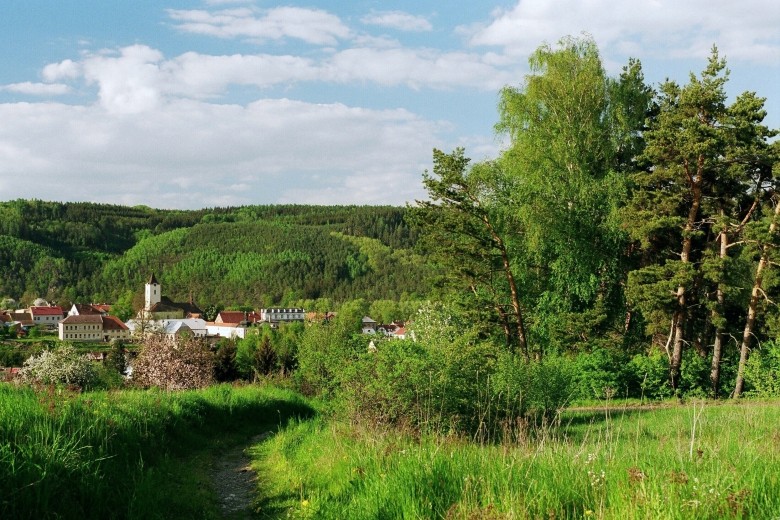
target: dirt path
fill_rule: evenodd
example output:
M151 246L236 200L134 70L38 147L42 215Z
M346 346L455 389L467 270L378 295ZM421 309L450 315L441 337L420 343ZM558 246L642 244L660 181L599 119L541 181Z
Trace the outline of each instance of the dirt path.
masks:
M220 501L220 509L223 517L229 519L248 519L253 518L252 504L256 493L256 476L250 465L250 457L244 452L250 447L260 442L270 436L272 432L267 432L253 437L246 443L237 445L226 452L218 455L212 468L211 478L214 489Z

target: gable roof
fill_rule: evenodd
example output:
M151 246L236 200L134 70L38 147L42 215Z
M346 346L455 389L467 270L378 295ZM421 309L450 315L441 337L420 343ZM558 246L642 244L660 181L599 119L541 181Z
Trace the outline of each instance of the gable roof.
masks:
M63 309L59 306L43 307L33 306L29 308L30 313L33 317L37 315L40 316L63 316Z
M152 273L148 282L147 283L151 285L152 284L160 285L156 278L154 274L155 273Z
M128 330L128 327L118 318L114 316L102 316L104 330Z
M231 323L236 324L245 321L246 317L245 313L241 311L222 311L218 314L217 318L221 320L222 323Z

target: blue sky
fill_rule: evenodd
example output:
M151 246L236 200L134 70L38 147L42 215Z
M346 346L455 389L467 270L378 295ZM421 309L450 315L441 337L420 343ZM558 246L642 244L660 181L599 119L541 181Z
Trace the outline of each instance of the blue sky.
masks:
M266 203L401 204L422 197L421 173L430 166L432 148L466 147L466 154L478 160L497 156L503 143L493 134L498 89L507 84L520 84L527 71L527 56L540 44L587 32L598 42L607 71L615 75L630 56L642 61L648 81L654 85L668 77L685 83L689 71L701 71L714 42L731 68L730 95L750 89L767 98L769 126L780 127L780 3L773 0L505 0L494 2L467 2L462 6L430 1L327 1L295 2L208 0L4 0L0 4L0 27L5 41L0 80L0 201L22 197L67 201L81 200L172 208L187 208Z

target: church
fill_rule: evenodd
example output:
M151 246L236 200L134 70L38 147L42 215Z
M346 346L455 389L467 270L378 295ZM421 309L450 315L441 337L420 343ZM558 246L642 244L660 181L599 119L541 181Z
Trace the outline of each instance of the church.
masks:
M149 280L145 285L145 304L142 312L144 318L154 320L173 319L200 318L202 314L202 310L194 303L191 296L189 303L181 303L175 302L166 296L162 295L161 285L157 280L153 272Z

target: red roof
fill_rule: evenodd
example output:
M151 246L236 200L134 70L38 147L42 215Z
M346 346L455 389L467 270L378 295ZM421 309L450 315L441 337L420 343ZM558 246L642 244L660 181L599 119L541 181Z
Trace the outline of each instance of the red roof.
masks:
M42 306L30 306L30 311L33 316L39 315L40 316L63 316L63 311L61 307L57 306L50 307Z
M239 323L245 320L245 316L244 312L240 311L221 311L218 315L222 323Z
M102 316L103 324L103 330L128 330L128 327L118 318L114 316Z

